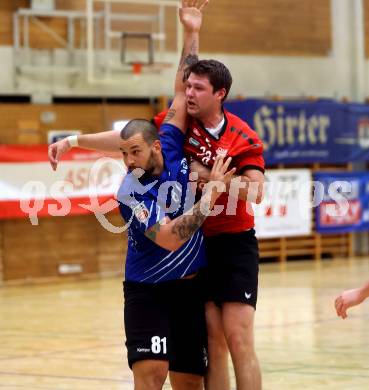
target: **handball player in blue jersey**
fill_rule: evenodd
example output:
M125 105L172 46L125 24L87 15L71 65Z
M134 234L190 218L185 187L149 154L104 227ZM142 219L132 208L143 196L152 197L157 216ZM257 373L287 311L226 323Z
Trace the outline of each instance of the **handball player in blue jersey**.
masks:
M121 132L120 147L128 172L118 193L121 215L129 223L125 281L124 285L125 305L125 326L129 364L133 371L136 389L161 389L169 371L172 389L202 389L207 363L207 341L204 299L202 295L198 271L206 265L203 236L199 228L210 212L220 194L210 184L205 190L200 201L194 204L189 181L189 169L183 151L187 115L185 89L183 78L184 71L188 65L197 60L198 34L202 19L200 7L183 7L181 18L192 21L192 31L187 24L183 55L176 76L175 97L165 120L158 133L156 128L151 122L144 120L132 120ZM226 186L231 180L234 170L227 171L230 161L218 158L211 172L211 180L220 182Z
M199 228L208 215L220 194L211 184L206 188L200 201L194 204L189 184L189 171L183 151L184 133L186 111L183 94L177 92L166 121L161 127L159 134L151 122L144 120L132 120L121 132L121 148L128 172L118 193L121 214L128 224L128 247L124 287L125 303L125 325L129 365L133 370L137 389L161 388L170 369L173 388L201 389L206 367L207 354L206 350L207 342L204 300L202 296L198 271L206 265L203 235ZM235 170L226 171L231 160L218 159L211 173L211 181L228 185Z

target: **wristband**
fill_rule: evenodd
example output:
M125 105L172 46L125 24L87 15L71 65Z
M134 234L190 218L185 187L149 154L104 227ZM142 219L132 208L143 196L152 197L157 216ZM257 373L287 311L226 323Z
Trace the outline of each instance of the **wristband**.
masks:
M72 135L65 138L68 140L68 141L71 147L77 147L78 145L78 135Z

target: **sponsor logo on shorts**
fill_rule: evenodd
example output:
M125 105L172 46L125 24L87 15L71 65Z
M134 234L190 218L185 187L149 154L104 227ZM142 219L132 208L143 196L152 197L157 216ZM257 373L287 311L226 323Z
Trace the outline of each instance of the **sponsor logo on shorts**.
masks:
M246 299L250 299L252 294L253 293L249 293L245 292L245 295Z
M141 352L145 353L150 352L150 349L148 348L137 348L137 352Z

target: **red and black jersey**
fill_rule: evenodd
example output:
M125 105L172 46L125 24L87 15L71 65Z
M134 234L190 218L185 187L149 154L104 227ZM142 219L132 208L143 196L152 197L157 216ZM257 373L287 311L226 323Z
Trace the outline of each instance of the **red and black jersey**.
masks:
M190 119L187 132L184 148L187 156L202 163L202 164L211 168L217 154L232 157L231 167L235 167L237 169L236 173L241 174L246 170L251 169L256 169L264 172L265 163L262 155L263 149L262 142L255 131L252 130L246 123L236 116L225 110L224 109L225 122L218 139L208 132L200 122L193 118ZM221 233L244 231L254 227L254 220L251 205L247 202L238 199L236 211L233 215L227 215L226 211L229 199L228 194L224 194L218 198L217 204L223 206L223 210L219 215L206 218L203 226L205 235L215 235ZM159 127L161 118L166 117L161 113L155 120L155 124Z
M264 160L262 156L263 146L261 141L256 132L251 129L246 123L236 116L224 110L225 122L218 139L212 136L203 126L200 122L193 118L190 119L185 144L185 153L206 166L212 167L215 157L219 154L232 157L232 167L237 167L237 174L247 169L257 169L264 172Z

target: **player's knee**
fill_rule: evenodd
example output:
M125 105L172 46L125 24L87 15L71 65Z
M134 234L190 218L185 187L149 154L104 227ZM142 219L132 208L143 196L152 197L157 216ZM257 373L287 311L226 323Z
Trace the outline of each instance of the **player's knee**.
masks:
M250 356L254 354L254 345L253 338L240 331L233 331L235 332L231 332L226 336L227 344L232 355L235 354L246 354Z
M203 388L203 378L201 377L197 377L199 378L189 378L187 382L186 381L186 385L185 389L188 390L202 390Z
M209 352L212 353L212 352L216 353L221 354L227 353L228 349L227 344L225 337L223 328L220 326L215 325L210 321L207 322L208 340Z
M225 338L224 333L216 334L210 334L209 332L208 338L208 342L209 356L210 360L222 358L221 357L227 356L228 352L228 348L226 339Z
M166 378L167 377L162 375L162 373L158 372L152 372L147 375L143 378L135 379L135 385L137 385L137 389L157 390L161 390L164 384Z
M165 365L158 362L157 364L153 364L141 365L140 370L135 370L135 367L133 366L135 384L135 388L140 389L154 390L158 390L162 388L166 379L168 372L168 367Z
M204 385L203 382L203 377L199 376L191 375L189 375L185 377L187 378L181 378L181 379L180 383L179 381L175 384L172 383L172 389L175 390L202 390Z
M152 367L152 368L148 374L148 378L150 383L154 386L153 388L161 388L163 385L166 379L168 371L166 367L163 367L158 365L157 367Z

